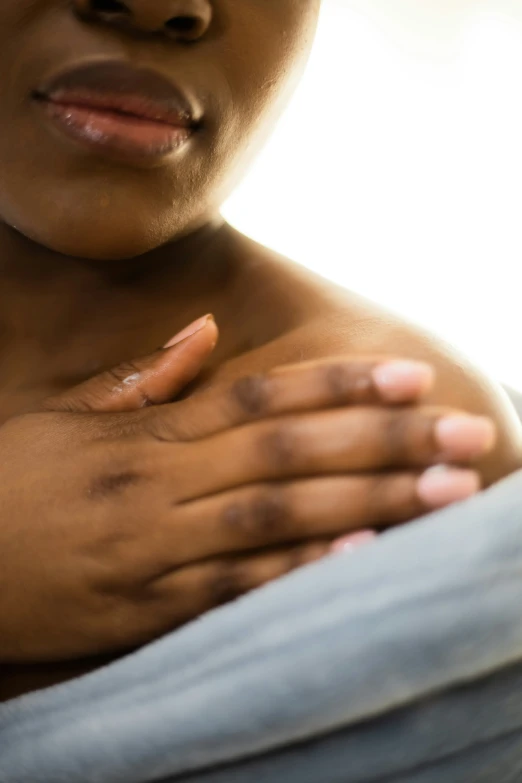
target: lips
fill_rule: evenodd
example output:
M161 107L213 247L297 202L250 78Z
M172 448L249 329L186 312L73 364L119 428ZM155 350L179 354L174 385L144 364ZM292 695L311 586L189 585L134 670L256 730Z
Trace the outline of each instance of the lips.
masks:
M164 77L152 71L134 68L124 63L111 63L90 64L64 73L34 91L33 96L36 103L44 109L46 116L62 134L102 155L116 157L131 162L159 161L171 155L185 145L200 126L201 116L181 90Z

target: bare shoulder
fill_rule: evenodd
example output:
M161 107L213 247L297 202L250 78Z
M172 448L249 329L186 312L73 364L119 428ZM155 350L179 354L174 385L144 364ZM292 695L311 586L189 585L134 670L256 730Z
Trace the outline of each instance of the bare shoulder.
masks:
M490 483L522 467L522 427L508 396L496 381L490 378L450 344L362 297L333 284L259 245L243 238L242 250L254 261L247 268L248 281L241 291L243 326L251 319L257 334L251 348L221 365L218 376L233 378L248 373L262 372L278 365L339 355L379 355L424 360L435 366L437 381L428 403L491 417L497 423L499 434L496 450L481 467L486 483Z

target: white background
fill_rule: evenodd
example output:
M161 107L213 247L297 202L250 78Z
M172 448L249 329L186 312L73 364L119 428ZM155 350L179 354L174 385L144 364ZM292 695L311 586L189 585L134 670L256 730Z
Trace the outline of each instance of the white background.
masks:
M223 212L242 231L339 283L380 301L451 340L500 380L522 389L522 22L522 0L325 0L316 46L303 83L271 141Z

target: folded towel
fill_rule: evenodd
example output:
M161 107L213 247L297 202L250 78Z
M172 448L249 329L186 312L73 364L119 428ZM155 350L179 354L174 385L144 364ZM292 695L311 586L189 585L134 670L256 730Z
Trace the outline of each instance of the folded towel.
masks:
M0 705L0 783L144 783L152 781L195 781L203 783L367 783L371 781L468 783L491 782L522 780L522 472L473 499L389 533L352 555L340 554L303 569L210 614L130 656L83 678Z

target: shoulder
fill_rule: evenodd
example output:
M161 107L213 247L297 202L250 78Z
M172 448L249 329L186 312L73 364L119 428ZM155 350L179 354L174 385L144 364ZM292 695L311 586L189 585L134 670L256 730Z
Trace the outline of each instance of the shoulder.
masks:
M436 370L436 383L426 403L439 406L445 406L492 418L497 424L499 437L495 451L481 466L485 482L489 484L522 467L522 425L513 405L504 389L453 346L432 334L370 304L359 303L355 308L353 301L349 312L342 310L323 315L322 323L310 324L308 343L317 357L349 353L355 355L381 355L421 360L430 363Z
M492 418L497 423L499 438L495 451L481 466L485 482L489 484L522 467L522 426L511 402L499 383L486 375L453 346L366 299L331 283L272 251L242 237L241 255L253 259L246 267L247 283L241 287L244 323L250 319L256 326L257 337L252 342L252 348L225 363L217 374L232 378L246 373L262 372L278 365L339 355L378 355L424 360L435 368L437 381L427 404L445 406Z

